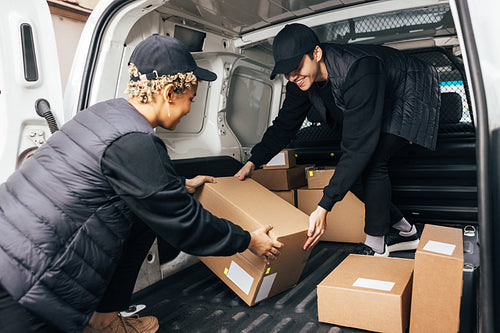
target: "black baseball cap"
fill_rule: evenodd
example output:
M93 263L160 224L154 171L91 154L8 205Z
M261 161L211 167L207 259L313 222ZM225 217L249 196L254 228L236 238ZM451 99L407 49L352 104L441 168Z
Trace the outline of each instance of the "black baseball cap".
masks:
M198 67L193 57L185 45L177 39L169 36L154 34L140 42L135 48L130 58L129 63L133 63L142 75L139 77L130 77L135 81L142 79L150 80L165 75L174 75L180 73L185 73L192 72L199 80L210 81L216 80L217 75L211 71Z
M273 80L277 74L284 74L289 73L298 67L304 55L313 50L316 46L320 44L318 37L310 28L302 24L295 23L286 25L275 37L273 43L273 54L275 61L275 65L270 77Z

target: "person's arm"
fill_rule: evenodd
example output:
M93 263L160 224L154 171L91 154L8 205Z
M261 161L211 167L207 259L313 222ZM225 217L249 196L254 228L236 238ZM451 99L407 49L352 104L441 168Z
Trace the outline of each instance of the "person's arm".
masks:
M324 193L319 205L329 212L335 203L343 199L348 190L361 175L373 154L378 143L381 131L382 117L384 106L384 100L386 80L382 64L377 58L367 57L359 60L352 66L347 76L343 89L343 94L345 106L341 146L342 155L336 167L335 173L330 180L329 185L324 188Z
M161 237L173 246L190 254L203 256L212 255L231 255L237 252L242 252L248 248L258 255L266 255L271 259L278 255L281 243L272 240L264 234L266 229L255 231L251 234L227 220L218 218L205 210L197 200L190 195L186 189L185 181L180 179L176 174L163 142L153 134L131 133L120 138L110 145L103 156L101 163L102 170L114 190L121 199L126 202L131 211Z

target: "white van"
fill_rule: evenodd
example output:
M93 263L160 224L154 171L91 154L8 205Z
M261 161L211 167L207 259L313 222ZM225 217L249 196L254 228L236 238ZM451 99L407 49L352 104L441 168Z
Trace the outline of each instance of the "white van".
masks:
M63 98L51 19L46 2L40 0L2 1L0 10L0 182L4 181L39 146L59 127L81 110L100 101L123 96L128 79L127 62L134 47L153 33L175 36L187 45L199 65L218 74L216 82L201 82L190 113L173 132L158 128L157 133L165 142L179 174L189 177L199 174L232 176L249 157L250 149L258 142L279 111L286 81L281 74L274 81L269 78L273 64L272 39L286 23L302 23L311 27L323 42L380 44L400 49L434 65L440 74L442 99L441 116L437 150L433 152L411 147L397 156L391 166L395 202L414 223L444 225L479 231L467 250L471 258L468 268L475 273L472 283L466 286L465 276L460 331L500 332L500 326L500 151L500 19L500 2L496 0L288 0L101 0L90 16L82 34ZM161 327L174 332L272 332L327 332L333 326L317 322L315 287L342 259L350 249L349 244L320 243L313 253L298 286L284 295L275 297L254 308L247 308L201 264L158 240L157 249L147 259L158 269L144 268L141 287L134 300L159 317ZM329 166L337 163L340 145L331 129L318 121L312 112L290 144L297 154L297 162ZM481 249L480 261L477 253L478 243Z

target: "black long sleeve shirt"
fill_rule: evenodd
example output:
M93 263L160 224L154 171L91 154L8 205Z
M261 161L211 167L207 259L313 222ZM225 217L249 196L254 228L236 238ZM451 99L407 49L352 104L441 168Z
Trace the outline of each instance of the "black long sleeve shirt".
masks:
M359 60L352 65L346 77L342 91L344 106L343 111L334 105L326 106L329 120L338 121L342 119L342 136L341 145L342 155L328 186L324 187L324 194L318 205L327 210L331 210L334 204L342 199L350 188L361 175L368 163L377 146L381 130L382 119L386 81L382 65L378 59L373 57L367 57ZM250 160L258 167L265 163L287 145L300 128L312 104L308 92L303 92L294 83L288 82L283 106L278 115L264 135L260 143L253 148ZM323 97L324 102L331 103L332 99L326 101ZM342 115L336 114L342 111Z
M103 172L114 190L127 204L134 214L150 227L155 233L173 246L190 254L203 256L212 255L229 255L246 250L250 242L250 233L227 220L216 217L206 210L202 206L185 188L184 179L177 176L164 144L157 135L142 133L130 133L118 139L107 148L102 158L101 165Z

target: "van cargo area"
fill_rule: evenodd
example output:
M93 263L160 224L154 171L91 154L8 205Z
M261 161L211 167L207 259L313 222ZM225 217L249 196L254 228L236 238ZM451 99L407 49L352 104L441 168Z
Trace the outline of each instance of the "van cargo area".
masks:
M308 261L296 286L254 306L250 307L243 301L200 261L194 265L134 294L132 304L145 304L146 308L139 315L157 315L160 325L160 332L248 332L271 332L275 333L286 332L314 333L363 332L367 331L318 322L318 315L316 286L353 251L354 244L327 242L320 242L312 251ZM413 258L415 253L402 251L390 255L402 258Z
M442 1L352 1L348 3L326 2L316 5L312 1L278 6L272 1L254 2L241 1L214 7L201 5L196 1L169 1L152 11L145 6L136 6L129 12L138 19L118 40L124 44L108 55L125 64L133 49L142 39L152 33L170 34L188 45L198 63L216 72L220 78L212 83L201 82L191 111L174 132L157 128L157 133L165 142L179 175L190 178L202 173L218 177L234 175L250 156L250 151L276 116L284 97L285 78L268 79L274 62L272 55L272 39L286 21L294 17L311 26L322 42L344 43L371 43L397 48L434 66L440 74L441 104L439 133L436 151L431 151L412 144L400 152L391 160L390 169L394 202L411 222L418 223L420 233L426 223L461 228L469 225L478 229L476 142L475 127L466 73L450 4ZM162 273L162 280L138 292L134 295L134 303L147 305L142 314L153 314L159 317L161 332L355 332L359 330L318 322L317 286L353 249L352 243L322 242L314 249L296 286L250 307L243 301L209 269L195 259L180 253L158 238L159 261ZM311 109L304 123L287 148L293 149L296 166L313 165L320 168L335 167L341 155L340 133L323 122L315 110ZM119 71L115 87L110 87L101 77L116 76L116 68L104 67L93 77L94 83L80 103L80 107L111 97L120 97L128 78L125 70ZM477 325L475 308L471 308L463 321L473 327ZM391 255L413 258L415 253L397 253ZM96 63L106 63L110 60L96 56ZM264 3L269 6L266 13L262 12ZM473 286L473 300L478 296ZM171 272L172 262L178 267ZM146 10L139 16L138 9Z
M55 41L43 28L50 25L39 22L40 0L36 7L30 8L22 1L6 1L0 7L9 15L0 26L0 183L4 182L51 134L81 111L99 102L117 98L127 98L124 92L130 79L128 61L135 47L152 34L173 36L186 45L199 66L218 74L214 82L200 81L190 111L173 131L158 127L154 131L163 142L179 176L189 178L201 175L232 178L251 157L253 149L276 118L285 98L287 79L280 73L272 81L274 36L288 23L301 23L310 27L322 43L351 44L374 44L393 48L433 66L438 72L441 99L436 149L432 151L410 142L391 159L388 167L392 189L392 201L421 234L426 226L456 229L463 237L463 249L458 245L460 260L433 261L440 255L420 255L424 263L445 263L454 269L455 282L462 280L459 332L500 332L500 135L500 46L498 42L500 5L498 0L117 0L100 0L90 16L83 31L63 97L56 68ZM137 314L157 316L160 326L159 332L207 332L310 333L366 332L358 329L319 322L317 287L364 239L364 205L358 200L343 211L339 219L356 218L356 226L347 230L343 224L336 234L326 234L300 266L302 273L293 287L249 305L198 258L179 251L158 237L139 274L130 312L145 305ZM335 170L342 155L341 131L311 106L302 124L288 144L283 159L286 171L275 165L257 171L254 180L273 191L289 191L287 199L305 219L317 205L325 180L307 189L305 170ZM415 251L391 252L390 257L417 259ZM421 292L420 314L425 313L425 299L433 291ZM34 110L42 106L51 110L42 119ZM409 293L405 286L397 297L407 302ZM408 287L413 279L405 275L403 280ZM456 302L460 294L457 287L452 297ZM21 9L31 12L30 17L21 15ZM299 202L308 192L310 201ZM418 268L426 273L431 265ZM242 215L253 211L247 207ZM456 315L451 322L457 326Z

